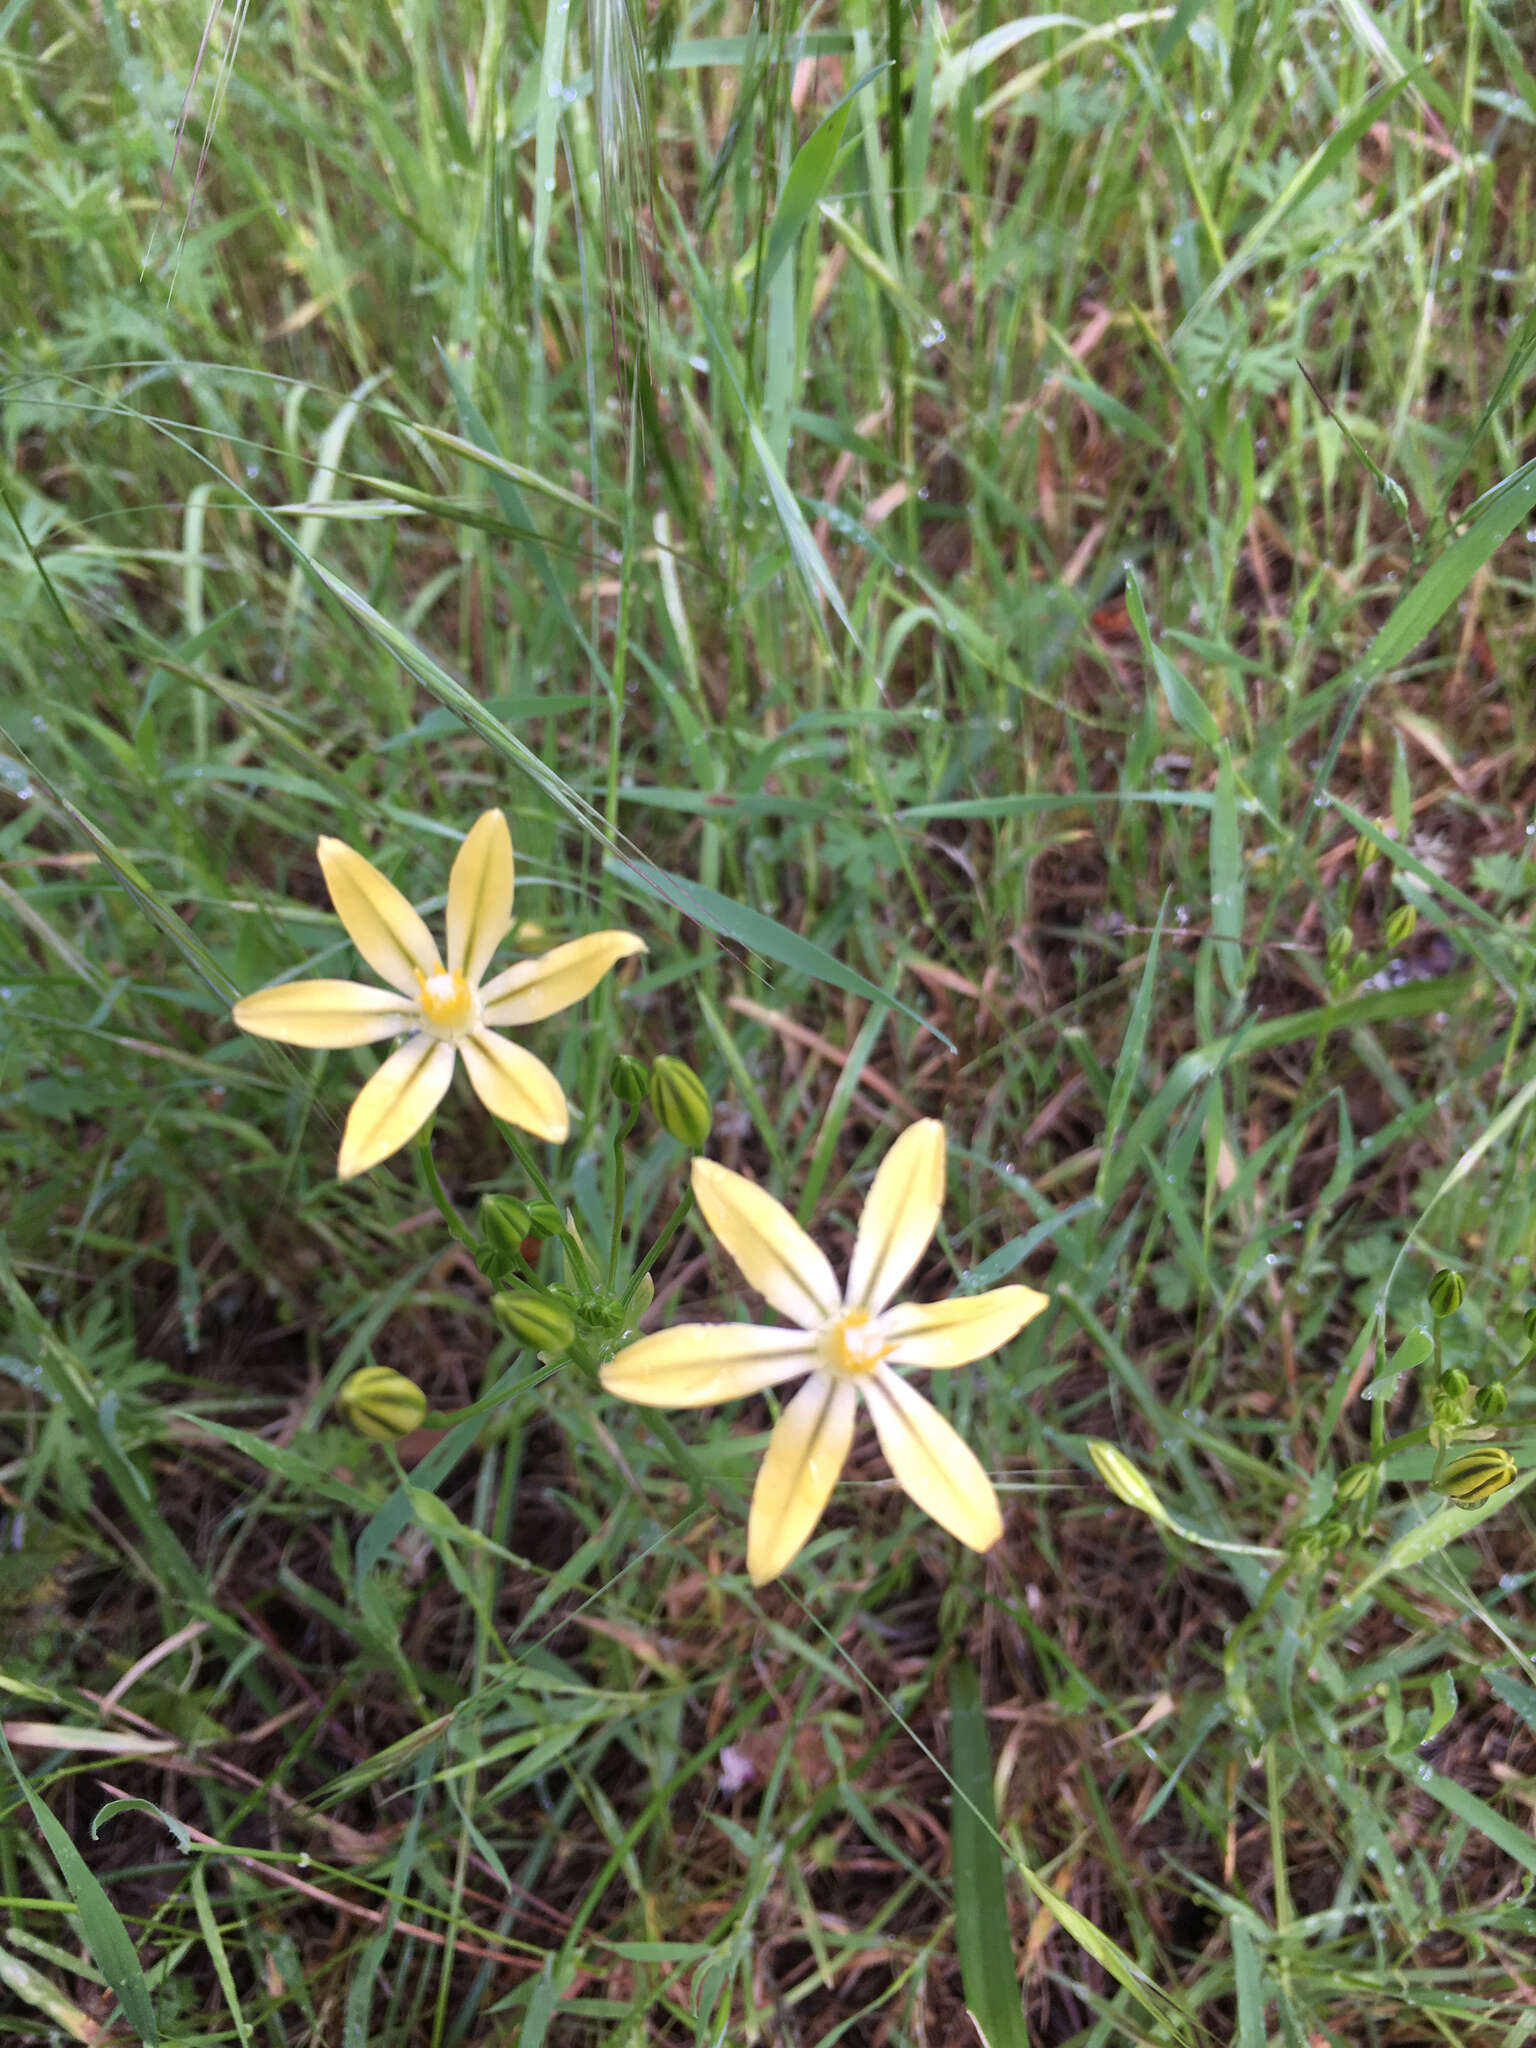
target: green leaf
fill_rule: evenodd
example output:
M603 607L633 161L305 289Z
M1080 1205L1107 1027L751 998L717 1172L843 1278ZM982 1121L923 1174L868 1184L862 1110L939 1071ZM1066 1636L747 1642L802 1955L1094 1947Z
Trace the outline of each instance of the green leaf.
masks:
M782 966L875 1003L895 1007L935 1036L951 1053L956 1046L927 1019L818 946L763 913L739 903L702 884L689 881L651 863L627 857L610 857L607 864L614 873L701 925Z
M1490 1688L1501 1700L1523 1719L1529 1729L1536 1734L1536 1690L1509 1674L1491 1671L1486 1674Z
M1178 668L1153 640L1139 582L1134 570L1128 566L1126 596L1127 608L1145 654L1153 668L1175 722L1185 731L1214 747L1219 739L1218 728L1208 706Z
M1263 1980L1257 1951L1251 1931L1240 1918L1233 1916L1229 1923L1234 1969L1237 2009L1237 2032L1235 2048L1266 2048Z
M1408 81L1406 75L1391 82L1378 93L1366 97L1298 169L1255 222L1232 255L1188 309L1169 346L1176 352L1183 336L1197 331L1210 309L1228 288L1258 262L1284 222L1339 165L1352 154L1363 135L1375 124Z
M89 1954L118 2001L129 2024L153 2048L159 2041L157 2020L144 1973L125 1924L111 1900L85 1862L66 1829L34 1791L28 1778L18 1767L4 1734L0 1729L0 1756L12 1773L60 1869L78 1913L81 1934Z
M1397 1347L1382 1372L1374 1377L1362 1391L1363 1399L1385 1399L1394 1391L1403 1372L1415 1369L1431 1355L1433 1348L1433 1337L1427 1329L1419 1328L1410 1332Z
M989 1743L976 1673L969 1661L959 1657L950 1673L951 1761L955 1790L951 1819L956 1943L967 2007L988 2048L1029 2048L1010 1929L1002 1853L997 1833Z
M1375 677L1398 665L1431 632L1494 553L1525 520L1536 502L1536 462L1533 458L1490 489L1469 509L1468 524L1397 603L1359 665L1363 676Z
M881 66L860 78L818 125L797 152L784 181L768 234L767 243L757 283L758 294L765 294L805 226L837 170L843 134L854 99Z
M1221 746L1210 833L1212 926L1218 957L1229 992L1239 994L1243 983L1244 884L1241 831L1236 800L1236 775L1229 747Z
M1105 1119L1101 1161L1095 1192L1103 1200L1112 1162L1121 1154L1120 1137L1140 1071L1142 1052L1150 1023L1161 940L1168 903L1166 894L1151 939L1146 962L1116 1062Z

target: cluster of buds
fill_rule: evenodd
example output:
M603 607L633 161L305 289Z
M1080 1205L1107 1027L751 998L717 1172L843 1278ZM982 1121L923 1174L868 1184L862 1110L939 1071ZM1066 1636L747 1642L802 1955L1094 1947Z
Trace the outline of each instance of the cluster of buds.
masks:
M1520 1470L1510 1452L1493 1441L1509 1406L1509 1378L1514 1375L1489 1377L1476 1384L1467 1369L1442 1361L1442 1325L1461 1310L1466 1298L1466 1283L1459 1272L1447 1267L1434 1273L1425 1291L1431 1322L1426 1348L1428 1369L1422 1392L1430 1420L1412 1433L1381 1445L1374 1458L1349 1467L1336 1482L1330 1515L1318 1528L1338 1545L1368 1522L1387 1458L1416 1445L1429 1444L1437 1454L1429 1485L1450 1503L1470 1509L1480 1507L1515 1481ZM1518 1373L1536 1360L1536 1308L1524 1317L1525 1352L1512 1371Z
M702 1152L711 1134L713 1114L708 1092L699 1075L682 1060L672 1055L661 1055L649 1065L631 1054L617 1057L610 1072L610 1085L617 1101L634 1111L647 1102L661 1130L693 1152Z
M654 1284L644 1267L621 1293L602 1280L571 1218L549 1199L528 1201L508 1194L489 1194L481 1199L472 1246L477 1265L495 1290L489 1305L498 1324L546 1365L566 1358L593 1374L635 1328L653 1298ZM695 1153L704 1149L712 1128L712 1106L704 1082L683 1060L666 1054L648 1063L628 1054L617 1057L609 1075L613 1095L629 1114L625 1132L646 1103L663 1132ZM359 1434L383 1442L396 1442L429 1419L426 1398L408 1378L388 1368L368 1365L349 1376L335 1402L342 1419ZM543 1244L556 1239L565 1265L561 1281L544 1280L538 1270ZM430 1418L436 1427L460 1418L452 1415ZM622 1166L615 1200L621 1205ZM655 1245L648 1266L662 1247Z
M1367 978L1382 971L1393 957L1405 949L1415 933L1419 913L1411 903L1399 903L1383 920L1377 945L1357 949L1353 926L1353 917L1365 873L1379 853L1373 840L1361 835L1354 869L1346 876L1336 908L1337 920L1326 941L1324 959L1325 981L1331 996L1337 1001Z
M1508 1382L1500 1376L1475 1385L1465 1369L1442 1366L1429 1391L1430 1422L1427 1436L1439 1454L1430 1484L1452 1502L1470 1509L1481 1505L1513 1482L1519 1470L1509 1451L1489 1441L1508 1408ZM1446 1267L1433 1274L1426 1296L1435 1325L1434 1334L1437 1361L1440 1347L1440 1324L1460 1310L1466 1298L1465 1282L1459 1273ZM1536 1343L1536 1309L1525 1317L1524 1329L1528 1350L1517 1371L1528 1362ZM1472 1445L1476 1448L1456 1451L1458 1445Z

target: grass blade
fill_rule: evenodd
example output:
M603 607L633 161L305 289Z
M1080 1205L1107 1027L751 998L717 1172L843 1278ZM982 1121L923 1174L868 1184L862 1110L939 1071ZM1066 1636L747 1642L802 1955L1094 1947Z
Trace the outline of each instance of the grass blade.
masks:
M997 1835L989 1745L976 1672L967 1659L959 1658L950 1673L951 1763L956 1791L951 1821L957 1946L968 2011L988 2048L1029 2048L1014 1959L1001 1849Z

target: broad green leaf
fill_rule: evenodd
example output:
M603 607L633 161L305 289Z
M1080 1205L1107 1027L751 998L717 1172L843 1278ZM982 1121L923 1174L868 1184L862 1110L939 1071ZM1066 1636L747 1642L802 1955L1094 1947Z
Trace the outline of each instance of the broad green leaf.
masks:
M1128 567L1126 593L1127 608L1145 654L1153 668L1172 716L1182 730L1214 747L1220 736L1214 717L1203 699L1178 668L1153 640L1138 578L1134 570Z
M77 1910L81 1934L89 1954L121 2006L125 2019L151 2048L156 2048L159 2038L156 2015L141 1964L122 1917L89 1867L66 1829L34 1791L29 1779L18 1767L3 1733L0 1729L0 1756L9 1768L58 1865Z
M1398 602L1359 664L1359 674L1370 679L1380 675L1402 662L1433 629L1500 546L1523 524L1536 501L1536 458L1522 464L1470 506L1459 533Z
M952 1053L956 1048L929 1020L821 948L760 911L739 903L699 883L692 882L648 862L626 857L610 857L607 864L617 875L701 925L764 957L806 976L878 1004L894 1006L933 1035Z
M949 1680L951 1760L955 1789L951 1815L956 1943L967 2007L989 2048L1029 2048L1009 1921L1002 1853L997 1832L989 1742L975 1669L961 1656L952 1666Z
M837 169L842 138L855 97L869 81L869 74L858 80L824 118L798 150L786 176L774 211L756 287L759 294L765 294L783 263L787 259Z

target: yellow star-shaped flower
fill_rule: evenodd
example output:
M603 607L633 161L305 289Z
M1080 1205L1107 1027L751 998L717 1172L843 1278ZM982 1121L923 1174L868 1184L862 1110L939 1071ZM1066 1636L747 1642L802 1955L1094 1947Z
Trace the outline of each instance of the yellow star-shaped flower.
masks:
M504 814L485 811L465 838L451 868L446 910L446 965L423 920L403 895L364 857L337 839L322 836L316 849L333 906L359 954L389 987L326 979L280 984L241 999L231 1013L237 1026L257 1036L311 1049L345 1048L409 1034L360 1091L347 1118L337 1168L342 1178L358 1175L384 1160L413 1137L439 1105L461 1056L471 1085L490 1113L542 1139L564 1141L570 1118L560 1082L540 1060L490 1027L529 1025L580 1001L618 960L647 950L640 937L623 930L590 934L482 980L491 958L511 927L514 884L513 847Z
M1003 1530L996 1494L981 1465L948 1422L892 1368L941 1369L976 1361L1003 1345L1047 1305L1047 1297L1020 1284L931 1304L890 1305L934 1235L943 1202L946 1157L943 1125L926 1119L898 1137L875 1175L859 1226L844 1290L826 1257L779 1202L746 1178L702 1157L694 1161L691 1184L704 1220L754 1288L795 1327L689 1324L648 1336L619 1352L601 1371L606 1390L646 1406L699 1407L809 1375L779 1416L754 1488L748 1528L747 1571L761 1585L783 1572L810 1535L846 1462L860 1397L870 1409L883 1453L899 1483L917 1504L971 1549L986 1551Z

